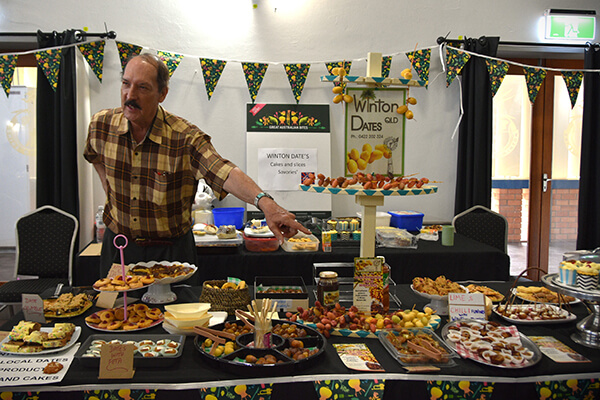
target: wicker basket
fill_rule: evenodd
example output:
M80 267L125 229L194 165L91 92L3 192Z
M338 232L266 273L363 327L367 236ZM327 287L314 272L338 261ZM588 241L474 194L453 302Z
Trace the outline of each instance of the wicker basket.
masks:
M230 315L234 315L236 309L246 310L251 301L249 290L247 286L242 289L219 289L223 284L227 282L226 280L213 280L203 282L202 292L199 299L199 302L211 303L211 311L226 311ZM211 287L207 287L208 283Z

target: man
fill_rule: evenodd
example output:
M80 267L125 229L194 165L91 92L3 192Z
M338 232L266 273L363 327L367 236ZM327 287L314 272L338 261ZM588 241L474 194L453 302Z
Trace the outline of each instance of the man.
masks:
M250 178L231 162L221 157L212 146L209 136L187 121L164 110L160 104L168 94L169 70L157 56L142 54L132 58L125 67L122 78L120 108L104 110L94 115L90 124L84 156L95 167L107 196L103 219L107 228L103 242L101 258L101 276L105 276L112 263L120 263L120 255L113 243L114 236L121 233L128 238L128 245L124 250L125 263L155 260L168 260L196 263L196 249L192 231L191 210L199 179L204 178L218 198L222 199L229 193L248 203L253 203L264 212L268 226L280 242L296 234L298 230L309 233L307 229L295 220L295 216L281 207Z

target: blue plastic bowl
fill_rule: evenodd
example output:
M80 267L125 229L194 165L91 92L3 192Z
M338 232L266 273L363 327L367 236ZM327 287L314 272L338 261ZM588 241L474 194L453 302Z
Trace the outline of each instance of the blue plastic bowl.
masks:
M244 224L244 213L245 209L242 207L225 207L221 208L216 208L212 210L214 221L214 225L218 227L222 225L235 225L236 229L242 229Z

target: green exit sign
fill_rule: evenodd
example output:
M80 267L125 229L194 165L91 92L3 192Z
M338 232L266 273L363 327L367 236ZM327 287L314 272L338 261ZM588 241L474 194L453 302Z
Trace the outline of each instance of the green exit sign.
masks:
M579 40L586 41L593 40L595 36L596 22L595 15L558 14L553 15L550 9L550 13L547 13L546 18L546 39Z

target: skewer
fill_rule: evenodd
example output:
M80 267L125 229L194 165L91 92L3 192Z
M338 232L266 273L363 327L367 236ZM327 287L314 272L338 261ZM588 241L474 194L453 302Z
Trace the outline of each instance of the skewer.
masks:
M195 326L194 329L195 333L199 333L199 331L205 332L216 336L228 339L235 341L236 336L233 333L216 330L206 327L199 326Z

